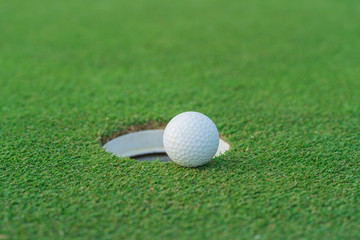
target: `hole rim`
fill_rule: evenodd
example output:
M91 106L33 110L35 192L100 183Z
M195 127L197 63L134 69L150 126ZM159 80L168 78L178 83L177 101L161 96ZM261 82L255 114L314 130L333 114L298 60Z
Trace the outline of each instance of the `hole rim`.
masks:
M157 154L162 155L167 154L164 148L163 143L163 139L164 129L146 129L121 135L114 138L102 145L102 148L116 156L123 158L124 157L128 157L141 162L141 161L135 158L146 155L155 155ZM218 156L222 155L229 151L231 147L229 143L228 143L219 136L219 146L214 158ZM132 144L136 143L135 146L131 146L131 142ZM158 158L154 158L150 161L156 160ZM141 137L143 139L136 139Z

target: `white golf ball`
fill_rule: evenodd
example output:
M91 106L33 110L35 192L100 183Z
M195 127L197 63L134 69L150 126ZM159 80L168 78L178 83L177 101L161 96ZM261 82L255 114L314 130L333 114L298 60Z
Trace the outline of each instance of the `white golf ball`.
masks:
M197 167L206 164L213 158L217 151L219 144L219 133L213 121L204 114L197 112L184 112L174 117L166 126L163 138L164 147L170 159L181 166L190 167Z

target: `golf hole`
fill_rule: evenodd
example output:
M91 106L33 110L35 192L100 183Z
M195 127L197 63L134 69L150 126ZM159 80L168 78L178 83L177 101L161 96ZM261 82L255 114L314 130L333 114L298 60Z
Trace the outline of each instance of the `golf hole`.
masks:
M119 157L127 157L141 161L148 161L159 160L162 162L167 162L171 160L166 153L163 144L163 139L164 129L154 129L152 130L147 130L135 132L123 135L115 138L109 141L102 146L106 151L111 153ZM214 157L221 155L230 149L230 145L223 140L221 138L219 141L219 146L217 151Z

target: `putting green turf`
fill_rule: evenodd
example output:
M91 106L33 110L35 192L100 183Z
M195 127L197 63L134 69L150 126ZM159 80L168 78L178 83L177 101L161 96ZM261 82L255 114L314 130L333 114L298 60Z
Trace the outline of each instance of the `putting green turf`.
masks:
M123 1L108 0L100 1L24 1L0 1L0 239L241 239L360 239L360 160L360 29L360 3L354 0L254 1L187 0L183 1L147 0ZM111 156L101 148L100 139L138 124L156 121L160 124L168 121L177 114L189 110L199 111L209 116L232 147L231 151L199 169L183 168L173 163L142 162Z

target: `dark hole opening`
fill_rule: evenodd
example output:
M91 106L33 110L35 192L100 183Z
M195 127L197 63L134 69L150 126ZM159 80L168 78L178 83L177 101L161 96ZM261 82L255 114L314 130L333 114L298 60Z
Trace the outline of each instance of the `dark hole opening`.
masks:
M171 160L166 153L151 153L147 154L137 155L130 158L140 161L138 162L147 161L153 161L159 159L159 161L164 162L166 162L171 161Z

